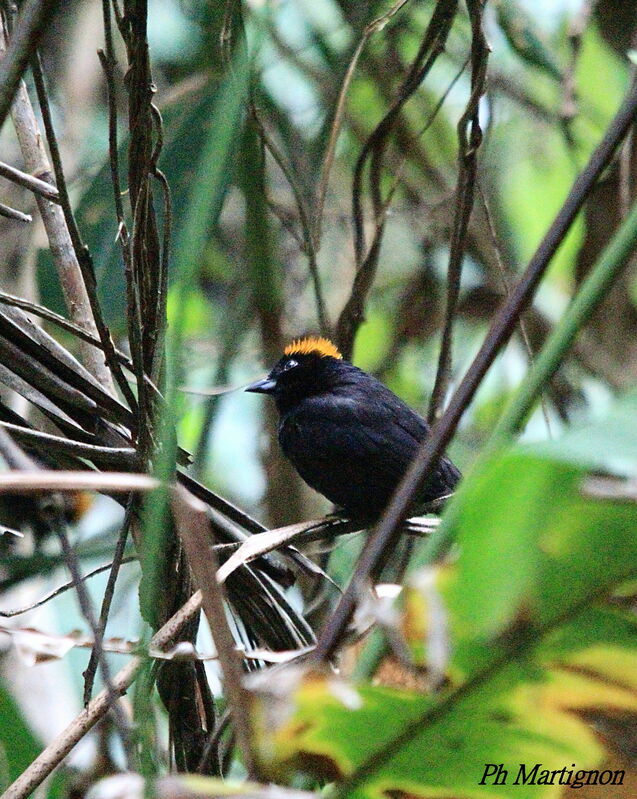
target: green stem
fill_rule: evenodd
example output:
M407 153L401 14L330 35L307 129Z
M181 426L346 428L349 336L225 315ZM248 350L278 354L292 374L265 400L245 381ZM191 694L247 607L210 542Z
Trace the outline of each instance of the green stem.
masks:
M620 274L637 243L637 202L593 267L570 304L559 324L555 327L514 397L499 420L487 445L486 452L491 452L503 445L522 428L545 387L554 375L580 332L607 294L613 283Z
M519 388L499 420L480 456L471 471L476 472L496 451L506 445L513 436L520 431L545 387L558 369L580 331L585 325L608 292L616 278L620 274L637 243L637 202L627 217L592 268L558 324L551 333ZM410 564L412 569L435 561L443 555L451 543L454 527L453 521L459 497L450 504L439 530L429 540L420 557Z

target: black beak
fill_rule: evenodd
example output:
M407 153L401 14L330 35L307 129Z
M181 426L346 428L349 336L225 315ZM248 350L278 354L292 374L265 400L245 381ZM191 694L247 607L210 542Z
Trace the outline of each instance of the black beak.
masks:
M276 387L276 381L268 376L252 383L245 388L245 391L249 392L258 393L269 394L273 393Z

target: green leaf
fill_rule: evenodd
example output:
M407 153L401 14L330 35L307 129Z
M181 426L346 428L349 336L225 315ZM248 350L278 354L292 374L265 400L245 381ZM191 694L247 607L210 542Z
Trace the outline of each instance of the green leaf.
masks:
M4 684L0 680L0 790L5 790L41 752L41 745L23 718L18 706ZM57 775L52 779L47 795L51 799L62 795L62 779Z
M582 451L566 437L563 450L559 441L553 444L560 457L549 457L520 446L490 459L466 479L445 520L451 538L458 543L459 557L442 566L428 567L423 580L417 572L403 597L400 630L418 666L436 667L447 680L438 694L395 691L373 686L348 684L322 674L304 675L283 702L263 699L259 705L257 738L264 760L275 776L294 770L339 781L338 794L369 799L398 795L465 798L498 796L555 799L561 790L559 780L589 779L588 772L602 769L611 754L607 744L586 721L591 713L597 718L619 713L629 724L637 721L637 622L633 614L601 604L605 598L637 573L637 503L595 500L582 490L588 473L580 464ZM601 449L616 436L614 416L635 428L634 399L628 398L603 421L594 424ZM485 775L486 763L508 771L507 788ZM447 643L448 661L440 663L440 644ZM539 764L534 785L525 778Z
M562 779L574 778L577 771L603 768L606 755L605 746L581 716L594 709L637 715L637 653L635 620L623 612L592 608L527 652L527 657L509 663L469 691L453 694L455 701L439 702L433 697L369 686L355 687L321 675L308 675L293 695L294 713L273 728L271 715L264 715L267 727L261 739L278 776L291 769L334 780L344 780L348 796L381 798L393 794L427 797L486 797L495 795L528 799L558 796L555 785L523 784L524 773L515 785L522 762L528 774L537 762L541 764L537 772L566 769ZM493 778L480 785L487 764L501 764L508 773L507 787L493 788ZM348 785L347 779L361 765L369 772L359 786ZM392 740L399 742L387 759L381 743ZM405 736L411 725L413 735Z

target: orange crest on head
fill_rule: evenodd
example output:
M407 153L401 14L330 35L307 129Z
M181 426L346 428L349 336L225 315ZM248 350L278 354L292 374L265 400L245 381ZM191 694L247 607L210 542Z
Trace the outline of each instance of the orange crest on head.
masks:
M342 359L342 355L334 344L328 339L321 337L308 337L295 340L284 349L284 355L317 354L322 357L332 357L338 359Z

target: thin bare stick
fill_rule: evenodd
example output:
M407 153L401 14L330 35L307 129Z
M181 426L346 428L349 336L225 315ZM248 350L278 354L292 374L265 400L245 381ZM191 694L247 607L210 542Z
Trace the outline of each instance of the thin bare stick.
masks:
M38 600L27 605L7 611L0 609L0 617L5 618L12 618L30 611L42 606L72 588L76 586L75 580L71 580L59 586L42 597ZM112 568L112 562L98 567L84 574L81 579L85 581L107 570ZM133 562L139 559L135 556L128 556L121 560L121 564Z
M391 19L407 4L410 0L398 0L387 12L374 20L366 26L350 60L341 85L323 161L314 214L313 227L313 236L316 249L318 249L321 237L323 213L330 175L334 160L336 147L344 119L346 98L361 54L371 36L385 27Z
M507 275L501 250L498 244L497 235L492 213L486 196L482 188L479 179L476 184L485 215L490 236L492 241L496 264L498 269L505 294L508 295L510 291L510 284ZM524 316L521 315L519 321L520 334L527 352L529 363L533 364L533 351L527 330ZM546 398L543 394L540 401L544 419L549 437L552 438L552 431Z
M37 47L46 22L50 20L57 4L57 0L26 0L22 7L11 45L7 49L5 56L0 64L0 128L2 127L11 106L21 78L33 53Z
M120 531L110 567L110 571L101 606L96 639L86 668L84 672L84 689L83 700L85 706L89 703L92 695L95 678L99 662L99 655L102 648L106 627L120 567L125 560L124 553L129 534L134 507L134 495L128 497L125 517Z
M21 186L53 202L60 203L59 194L56 187L46 182L13 167L3 162L0 162L0 175L16 184Z
M181 486L176 486L172 494L172 508L178 532L183 544L190 567L202 593L202 605L215 642L224 676L224 683L234 723L237 740L249 779L259 779L259 763L253 747L250 711L252 696L243 684L243 675L241 663L236 651L236 645L226 619L223 590L216 580L218 565L216 554L209 543L211 529L206 506Z
M39 471L1 472L0 477L0 494L28 494L46 491L64 492L89 491L99 491L111 493L146 492L159 488L159 481L149 475L124 472L61 471L44 469ZM8 427L6 423L1 427Z
M64 759L74 747L110 709L112 705L112 696L104 689L88 705L42 752L5 792L0 799L26 799ZM200 611L202 598L199 590L189 599L187 603L158 630L149 643L149 648L164 649L170 645L184 626ZM124 695L135 679L143 662L141 658L135 656L112 680L113 691L120 696Z
M24 223L32 223L32 216L15 209L0 202L0 216Z
M466 108L458 123L458 160L459 166L453 229L450 248L447 279L447 292L444 323L436 375L429 408L428 420L431 424L442 412L451 377L453 334L457 303L459 298L466 237L473 207L477 174L477 154L482 138L479 116L479 102L485 90L486 72L489 49L482 27L482 4L473 0L466 0L472 28L471 66L471 92Z
M86 289L61 208L41 195L36 194L36 199L48 238L51 252L60 280L66 303L73 321L92 334L97 334ZM24 81L19 81L11 115L27 170L47 183L54 183L50 164L44 148L42 139ZM85 342L81 348L82 358L89 371L108 388L111 382L102 353ZM0 17L0 54L5 54L7 46L7 36L4 22Z

